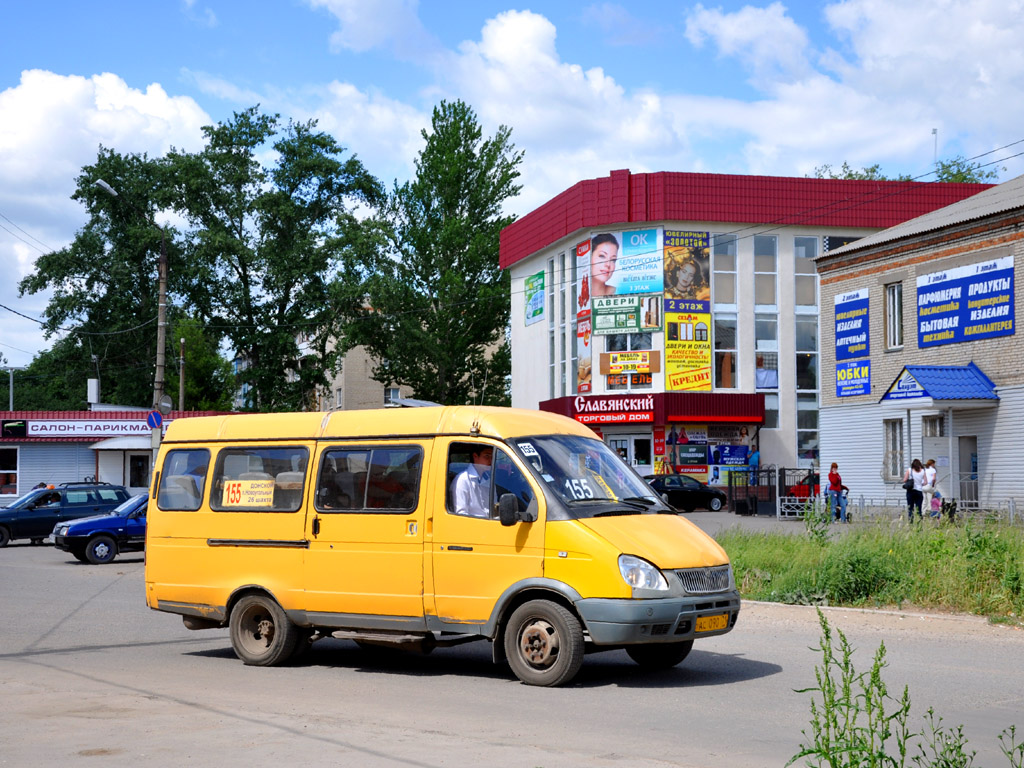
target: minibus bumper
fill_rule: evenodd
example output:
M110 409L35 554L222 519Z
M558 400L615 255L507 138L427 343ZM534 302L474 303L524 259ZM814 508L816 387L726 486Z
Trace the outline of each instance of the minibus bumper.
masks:
M740 610L740 599L738 591L733 590L711 596L662 598L656 599L617 599L587 598L577 601L576 606L594 645L623 645L649 643L668 643L728 633L735 626Z

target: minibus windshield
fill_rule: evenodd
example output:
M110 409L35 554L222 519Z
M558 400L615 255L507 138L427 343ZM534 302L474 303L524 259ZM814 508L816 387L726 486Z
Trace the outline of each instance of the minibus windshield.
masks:
M514 439L510 441L552 491L580 518L610 514L638 514L644 512L663 512L672 511L663 504L655 492L630 469L613 450L600 440L570 435L550 435Z

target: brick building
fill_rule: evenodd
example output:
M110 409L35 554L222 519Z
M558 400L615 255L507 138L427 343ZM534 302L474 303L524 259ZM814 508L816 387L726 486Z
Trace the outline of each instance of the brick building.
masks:
M1001 503L1012 497L1024 503L1020 426L1024 421L1024 343L1016 333L1015 309L1024 296L1015 275L1024 263L1024 179L1024 175L971 197L822 255L816 262L821 283L822 361L821 466L836 461L853 494L873 498L904 494L900 484L906 467L913 458L937 460L939 491L968 505Z

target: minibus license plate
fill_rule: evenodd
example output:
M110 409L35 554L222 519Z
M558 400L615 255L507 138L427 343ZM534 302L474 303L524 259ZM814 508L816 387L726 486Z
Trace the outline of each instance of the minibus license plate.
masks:
M725 629L728 624L728 616L725 614L721 615L697 617L695 631L698 632L704 632Z

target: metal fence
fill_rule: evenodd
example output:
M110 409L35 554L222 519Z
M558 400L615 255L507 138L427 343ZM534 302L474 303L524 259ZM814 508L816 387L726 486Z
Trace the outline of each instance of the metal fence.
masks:
M809 511L825 515L829 505L826 492L827 484L821 485L818 470L805 468L778 468L773 466L761 469L751 474L731 473L729 477L729 509L735 513L773 515L781 519L802 520ZM948 516L951 508L957 520L995 520L1024 525L1024 510L1015 498L993 499L988 492L993 478L964 473L953 477L951 483L947 481L944 485L952 485L958 493L944 492L945 507L935 517ZM847 496L847 511L851 520L886 520L899 521L908 519L905 490L897 486L883 497ZM924 509L924 517L933 516L931 510Z

